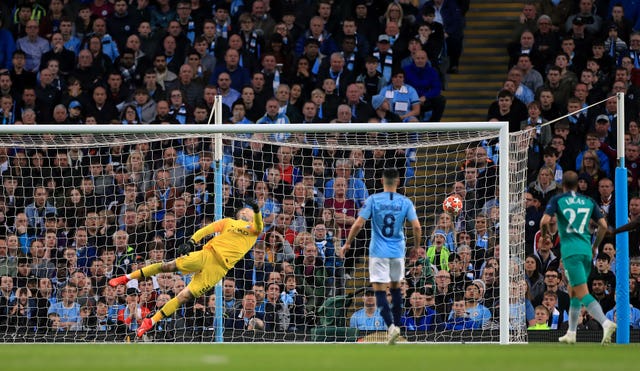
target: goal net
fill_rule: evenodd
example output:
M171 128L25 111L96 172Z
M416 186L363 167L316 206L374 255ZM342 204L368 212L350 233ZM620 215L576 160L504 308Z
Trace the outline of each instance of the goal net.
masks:
M133 341L141 320L158 309L190 283L192 274L164 273L114 288L107 286L108 279L159 261L178 258L179 248L195 231L218 217L233 217L246 199L257 199L266 227L255 246L227 275L218 288L179 308L173 315L159 322L144 340L160 342L265 341L385 341L386 327L376 308L368 280L369 225L360 233L345 260L336 255L367 196L381 191L381 170L396 167L402 176L400 191L414 201L424 235L415 250L411 228L407 228L406 276L402 284L403 299L402 338L414 342L457 341L500 342L525 342L526 334L524 263L524 195L529 134L525 132L501 137L498 123L416 124L412 132L395 131L394 126L380 125L348 133L343 126L331 127L332 133L299 130L291 133L233 133L229 126L180 126L173 134L166 126L126 128L107 126L64 134L62 129L49 127L58 134L16 134L15 127L1 135L2 197L0 201L0 337L4 342L95 341ZM444 213L442 201L454 193L464 201L460 214ZM216 166L214 131L223 132L220 165Z

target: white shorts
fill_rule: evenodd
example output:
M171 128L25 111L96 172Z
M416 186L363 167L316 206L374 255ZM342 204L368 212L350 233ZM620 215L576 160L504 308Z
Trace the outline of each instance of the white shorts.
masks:
M381 283L400 282L405 276L404 258L385 258L369 257L369 265L370 283Z

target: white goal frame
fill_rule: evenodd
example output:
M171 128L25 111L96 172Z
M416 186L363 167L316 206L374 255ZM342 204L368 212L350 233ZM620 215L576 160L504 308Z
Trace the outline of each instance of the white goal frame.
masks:
M220 115L216 115L216 125L196 125L192 124L180 125L59 125L8 125L0 126L0 135L21 134L41 135L46 134L172 134L200 134L204 135L223 134L266 133L299 133L304 132L333 133L337 132L360 133L375 131L406 132L411 133L433 131L477 131L486 130L499 131L499 189L504 190L509 190L509 139L508 122L464 122L442 123L398 123L386 124L356 123L340 124L336 123L328 124L265 124L220 125L221 119ZM499 261L501 274L499 279L500 327L499 344L510 344L509 301L509 275L510 255L509 228L505 228L509 222L509 207L510 203L508 191L501 191L499 195L499 203L500 219L502 226L499 237L500 249ZM216 335L216 341L222 341L221 335ZM217 295L218 299L222 301L221 295ZM216 143L222 143L219 138Z

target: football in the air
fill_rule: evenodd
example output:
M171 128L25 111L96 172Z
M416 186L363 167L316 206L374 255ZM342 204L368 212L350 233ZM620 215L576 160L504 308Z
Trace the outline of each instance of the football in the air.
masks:
M463 205L462 201L460 197L456 195L450 195L444 200L443 205L443 210L448 213L452 214L457 215L462 211Z

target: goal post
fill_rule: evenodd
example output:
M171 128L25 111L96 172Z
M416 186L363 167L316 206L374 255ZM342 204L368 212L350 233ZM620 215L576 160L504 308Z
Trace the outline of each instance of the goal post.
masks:
M12 154L21 153L49 156L45 161L51 169L45 169L47 174L75 174L65 181L63 177L56 178L64 184L54 184L54 188L46 189L52 193L56 193L56 197L49 197L59 211L69 207L67 192L79 187L83 179L94 177L87 175L92 156L101 156L104 169L117 183L120 172L126 174L128 181L135 182L136 190L142 198L135 201L131 206L119 203L120 199L115 193L111 204L116 215L107 216L105 221L114 225L105 225L103 229L113 232L120 230L133 231L137 242L143 232L148 240L140 243L142 254L146 254L143 260L149 258L147 249L157 236L166 236L165 220L158 214L167 212L175 216L166 199L153 194L157 174L164 169L164 150L172 146L186 148L188 138L199 138L207 143L207 151L212 151L215 171L212 201L204 201L192 191L195 184L203 180L208 182L207 174L201 175L193 158L186 158L191 154L185 149L183 154L178 154L187 173L184 179L195 183L181 185L185 189L189 189L186 207L198 223L206 223L229 215L229 205L241 205L245 194L255 195L253 190L236 189L236 179L246 177L252 188L257 183L264 183L271 192L282 192L275 195L270 213L280 215L286 199L295 198L295 184L284 181L273 186L269 182L269 169L283 166L277 162L287 155L280 152L282 147L290 147L295 159L292 167L299 167L298 173L287 173L284 166L281 175L291 179L297 178L299 183L303 183L305 173L313 175L313 159L322 159L328 179L331 183L331 192L336 192L333 181L342 176L333 175L342 162L337 160L348 160L352 165L351 153L360 152L363 159L359 169L363 172L349 179L359 179L364 186L363 194L374 194L377 179L367 178L379 175L376 171L379 164L395 164L403 168L405 178L402 188L416 205L421 223L427 232L425 240L420 244L425 247L424 255L431 246L437 247L437 234L442 226L436 218L442 214L441 202L449 193L462 192L468 196L464 200L467 210L450 222L453 229L445 232L454 234L454 246L444 246L447 255L457 252L464 254L465 248L459 249L469 241L473 241L474 246L467 246L468 252L473 253L472 260L467 262L461 274L463 281L476 287L484 295L491 288L494 296L475 298L483 302L492 303L490 310L491 319L480 325L466 323L462 316L458 324L463 324L458 333L455 325L456 315L451 308L454 300L465 297L465 286L447 294L446 313L434 312L438 322L423 333L419 331L406 336L409 341L439 341L443 339L498 342L504 344L526 342L526 322L522 321L524 317L523 263L524 259L524 205L523 196L526 178L527 149L531 133L527 131L509 134L507 122L471 122L467 123L402 123L384 124L376 123L288 124L260 125L254 124L232 125L139 125L131 126L107 125L51 126L47 125L29 126L0 126L0 145ZM296 291L304 295L304 308L298 313L289 312L286 320L289 325L280 329L286 333L283 338L307 341L322 341L316 334L320 332L322 316L331 311L337 314L327 322L342 323L346 326L336 326L339 333L342 327L349 327L349 316L361 308L362 293L367 285L366 254L368 233L366 229L364 236L360 237L363 254L352 257L352 266L343 265L339 269L347 271L345 276L338 277L335 259L329 256L315 257L323 262L332 260L334 265L320 267L326 276L321 287L307 290L313 283L305 281L305 260L304 245L290 244L294 255L292 259L282 258L287 262L273 268L283 270L282 280L286 279L290 274L296 279ZM202 329L210 331L211 339L202 334L196 341L238 341L245 329L229 327L229 323L233 323L233 315L241 313L243 297L239 293L253 292L251 282L256 283L256 272L240 271L244 265L236 267L234 274L247 280L247 286L240 290L236 280L234 304L229 304L228 294L222 284L217 285L214 292L215 302L215 310L200 302L205 307L198 316L204 315L203 323L209 323L206 316L215 315L211 325L196 325ZM137 226L127 226L125 214L149 202L156 202L154 226L155 230L143 231ZM174 326L170 336L163 338L159 335L154 338L159 341L172 341L189 338L184 333L199 320L187 317L197 312L190 306L186 306L172 324L166 324L167 328ZM326 224L341 225L336 219L324 219L319 211L331 208L324 203L313 213L300 218L302 226L297 235L311 235L319 221ZM74 159L66 152L69 148L74 150L74 156L80 152L86 159L85 168L67 172L60 170L57 156L60 152L67 154L68 159ZM412 267L407 266L407 273L412 270L418 271L418 265L426 265L425 271L434 269L434 279L436 270L456 270L448 265L432 261L429 256L411 258ZM438 292L436 283L427 284L420 280L420 286L408 287L409 295L405 299L407 311L413 303L411 293L418 292L425 297L430 296L422 292L431 292L434 297ZM69 235L69 241L75 241L74 233L80 222L86 223L85 216L67 216L67 218L79 218L72 224L69 220L61 221ZM480 273L496 261L500 265L494 268L499 275L496 282L484 283ZM474 225L481 218L490 228L472 240L469 236L472 232L470 225ZM95 315L97 302L102 302L102 293L91 292L86 299L87 307ZM252 153L254 144L262 149L265 158L264 163L256 163L254 159L244 158L248 153ZM485 175L484 183L475 183L476 179L466 179L463 171L468 168L478 176ZM268 328L257 339L267 341L274 338L272 334L267 334L269 326L278 326L276 322L270 324L267 319L261 318ZM133 152L143 155L141 170L130 164ZM487 171L484 164L476 163L475 153L479 147L485 155L479 158L493 166ZM271 134L290 133L292 137L285 142L274 141ZM295 306L295 301L283 291L281 299L294 301L284 306L286 312ZM358 329L359 339L366 339L370 335L375 335L375 331ZM90 267L85 267L86 279L96 284ZM99 330L80 325L74 330L89 331L95 335ZM154 288L153 294L160 298L168 288ZM27 245L18 250L27 258L31 253ZM372 158L377 150L382 152L382 161L377 162ZM25 205L35 202L29 193L25 192ZM43 230L34 232L33 241L44 237ZM172 278L187 284L190 276L180 276ZM56 246L60 257L71 243L64 246ZM84 339L81 335L69 335L71 329L65 329L65 334L71 338ZM135 324L124 326L124 334L130 334ZM120 151L129 151L123 154L111 152L111 147L120 147ZM321 306L327 303L330 297L335 306L330 308ZM350 302L343 308L338 308L337 301ZM203 224L194 224L185 229L192 231ZM354 192L352 184L348 182L347 193ZM460 241L456 237L466 234L469 239ZM339 217L348 220L347 214L338 211ZM436 248L437 257L441 257L446 253ZM314 190L313 184L306 184L306 191ZM104 244L109 236L105 235L103 239L96 239ZM276 222L270 220L271 225L265 225L275 229ZM280 282L281 290L286 289L286 282ZM51 318L46 318L40 322L50 324ZM41 184L33 181L31 187L36 188ZM492 207L481 208L490 200ZM63 300L60 293L56 293L56 300ZM167 251L167 256L171 257L176 251ZM296 200L294 216L299 212ZM142 293L141 287L129 287ZM34 219L44 228L45 222ZM234 305L225 316L225 309L229 309L229 305ZM16 161L17 166L30 166ZM153 281L153 286L166 284ZM220 123L222 117L216 117L214 121ZM306 139L294 138L298 133ZM336 237L336 245L341 245L340 239ZM126 293L119 293L121 298L126 298ZM294 320L300 320L299 326L295 326ZM127 163L118 162L113 159L118 158ZM314 254L318 254L322 248L318 247ZM119 310L126 310L120 302ZM345 340L348 336L333 338ZM43 176L42 183L50 179ZM480 204L476 198L484 197ZM178 337L178 324L182 335ZM320 298L320 291L327 295ZM321 186L328 189L327 182ZM296 264L303 264L301 270ZM317 299L317 306L311 302ZM205 144L200 143L199 151ZM177 179L171 178L172 185ZM501 190L496 197L496 189ZM253 262L248 255L247 261ZM367 167L366 163L375 164ZM161 280L170 279L162 276ZM209 308L216 313L209 313ZM463 189L457 190L459 184ZM147 308L152 311L158 308ZM114 183L116 190L119 185ZM56 259L51 255L52 262ZM179 238L189 237L184 235Z
M223 174L222 163L223 157L222 134L217 132L214 137L215 185L214 189L215 203L214 219L218 220L222 218L223 214L222 199L223 201ZM214 105L207 124L211 125L212 118L215 118L213 122L216 127L220 127L223 123L222 112L222 96L216 95L214 101ZM223 335L224 324L223 311L215 311L215 341L220 343L224 341ZM223 299L223 292L222 281L215 284L215 294L216 300L215 307L222 308L224 304Z
M614 175L616 187L615 198L616 205L615 226L617 228L627 223L629 218L628 209L628 191L627 170L625 163L625 133L626 129L625 120L625 100L624 93L620 92L616 94L617 113L618 112L616 125L617 127L617 153L618 167L616 167ZM616 335L616 342L620 344L628 344L630 340L630 289L628 284L625 279L618 279L616 283L616 302L621 304L617 306L617 319L618 329ZM629 237L628 232L616 235L616 258L618 261L616 274L621 278L629 277Z

